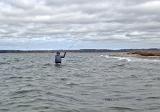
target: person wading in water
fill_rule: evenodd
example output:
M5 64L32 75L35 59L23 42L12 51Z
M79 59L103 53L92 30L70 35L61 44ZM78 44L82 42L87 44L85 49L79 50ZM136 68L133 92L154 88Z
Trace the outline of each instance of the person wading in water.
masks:
M62 58L65 58L66 53L65 51L63 56L61 56L59 51L57 51L55 57L55 64L61 64Z

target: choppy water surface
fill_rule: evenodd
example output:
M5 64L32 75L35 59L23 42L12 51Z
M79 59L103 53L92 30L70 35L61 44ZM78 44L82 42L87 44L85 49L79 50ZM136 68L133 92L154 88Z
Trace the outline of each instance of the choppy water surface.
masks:
M105 53L73 53L67 54L67 56L64 60L62 66L55 66L53 62L53 54L37 54L30 53L26 54L0 54L0 112L131 112L129 111L138 112L160 112L160 60L156 60L129 58L114 57L110 57Z

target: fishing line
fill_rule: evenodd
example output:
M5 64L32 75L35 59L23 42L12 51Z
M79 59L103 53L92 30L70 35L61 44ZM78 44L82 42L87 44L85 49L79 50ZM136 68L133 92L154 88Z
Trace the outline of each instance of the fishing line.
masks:
M68 48L70 51L71 49L72 48L73 48L78 42L79 41L75 42L73 40L73 42Z

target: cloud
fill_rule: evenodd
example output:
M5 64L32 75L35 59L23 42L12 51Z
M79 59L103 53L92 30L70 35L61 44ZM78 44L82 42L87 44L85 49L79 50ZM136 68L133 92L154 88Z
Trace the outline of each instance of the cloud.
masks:
M159 12L160 8L160 1L158 0L112 0L0 0L0 40L13 38L18 40L24 40L26 41L32 39L34 42L34 38L35 39L43 41L43 39L47 40L66 39L89 41L103 41L101 42L112 40L128 42L135 42L142 41L145 43L155 43L160 42L160 32L159 34L160 26L160 16Z

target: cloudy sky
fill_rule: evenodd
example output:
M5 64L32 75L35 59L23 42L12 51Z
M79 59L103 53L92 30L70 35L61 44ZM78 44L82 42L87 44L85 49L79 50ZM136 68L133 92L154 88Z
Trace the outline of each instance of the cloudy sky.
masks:
M110 49L131 48L160 48L160 0L0 0L0 49L65 49L70 49L93 48L106 48Z

